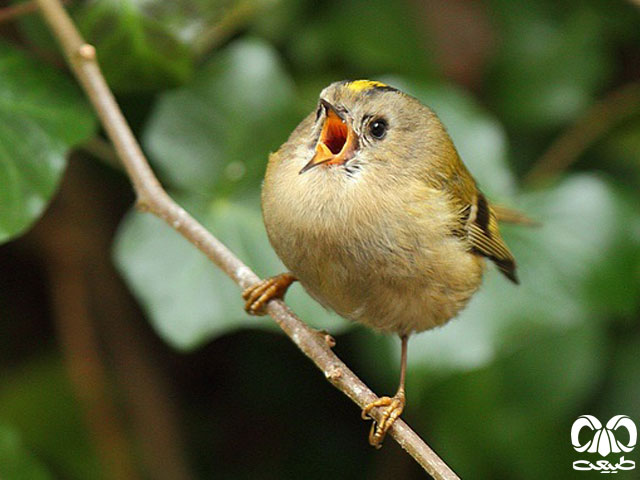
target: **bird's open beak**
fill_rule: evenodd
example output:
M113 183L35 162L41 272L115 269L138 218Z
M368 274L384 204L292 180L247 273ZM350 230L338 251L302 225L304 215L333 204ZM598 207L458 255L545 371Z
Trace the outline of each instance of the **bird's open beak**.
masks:
M321 134L315 149L315 156L298 172L301 174L316 166L324 164L329 165L338 165L343 164L353 157L358 147L358 143L357 136L340 113L327 101L321 99L321 103L325 109L326 115Z

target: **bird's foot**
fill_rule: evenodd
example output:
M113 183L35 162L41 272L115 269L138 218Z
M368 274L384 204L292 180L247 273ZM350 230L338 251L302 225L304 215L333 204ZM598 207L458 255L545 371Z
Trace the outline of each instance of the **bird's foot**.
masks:
M289 287L296 279L291 273L284 273L263 280L247 288L242 292L242 296L245 301L245 310L252 315L265 315L265 307L268 302L273 299L282 299Z
M393 397L382 397L366 406L362 412L362 418L366 420L371 418L370 413L373 408L384 407L381 417L379 421L374 420L369 435L369 443L376 448L381 448L385 437L388 431L403 411L406 401L404 392L400 391Z

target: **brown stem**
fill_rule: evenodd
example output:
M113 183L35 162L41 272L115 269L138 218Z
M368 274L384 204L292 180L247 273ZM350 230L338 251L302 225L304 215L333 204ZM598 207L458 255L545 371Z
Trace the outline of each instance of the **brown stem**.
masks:
M73 390L80 406L93 444L100 461L104 479L136 479L140 478L135 466L131 445L123 422L114 400L102 351L90 302L89 281L92 276L91 266L92 260L87 254L91 239L77 223L77 214L70 219L65 194L53 204L55 223L40 224L33 234L38 236L38 245L43 246L46 256L53 311L57 335Z
M139 207L160 217L200 250L243 289L259 281L257 275L251 270L209 232L167 195L157 180L132 133L101 73L95 57L95 49L85 42L64 10L59 0L37 0L46 21L63 48L67 60L94 107L132 182L137 195ZM377 399L375 394L336 356L325 341L325 337L305 324L281 301L271 301L267 307L267 312L300 349L321 369L329 381L362 408ZM458 479L456 475L404 421L398 420L394 424L390 434L434 479ZM373 415L377 420L380 413L376 411Z
M14 5L10 5L5 7L0 8L0 24L6 22L12 21L20 17L36 12L38 9L38 3L34 0L29 0ZM68 3L68 0L63 0L62 3L64 4Z
M236 2L226 9L221 18L215 24L204 30L201 34L193 43L193 49L198 57L202 57L212 50L219 46L222 42L228 38L251 19L258 8L255 2L251 1L241 0L242 1Z
M532 184L538 184L553 177L568 167L591 145L602 135L609 130L623 118L640 111L640 83L635 82L627 85L613 92L590 108L576 123L558 137L536 163L525 178L525 182Z
M133 431L145 465L148 478L156 480L189 480L193 478L190 472L184 448L178 408L173 399L170 383L165 377L166 373L160 368L145 336L136 323L137 314L128 303L124 287L108 262L108 258L103 258L92 280L100 293L98 306L100 310L101 329L106 345L112 355L115 373L126 399L126 408L132 423Z
M82 150L90 154L102 162L110 167L120 171L123 169L122 164L111 143L99 136L95 136L90 139L79 147Z
M106 373L98 352L98 344L87 306L88 301L86 283L83 272L73 269L53 269L50 274L51 284L55 287L52 291L54 314L58 336L65 358L67 369L75 395L78 399L103 468L105 478L124 478L135 479L139 477L135 470L128 439L123 435L124 429L107 389Z
M36 1L27 1L21 3L4 7L0 9L0 23L8 22L20 17L37 11L38 7Z
M521 225L529 227L535 227L540 226L540 223L530 218L521 211L499 204L492 204L492 209L498 221L502 223L507 223Z

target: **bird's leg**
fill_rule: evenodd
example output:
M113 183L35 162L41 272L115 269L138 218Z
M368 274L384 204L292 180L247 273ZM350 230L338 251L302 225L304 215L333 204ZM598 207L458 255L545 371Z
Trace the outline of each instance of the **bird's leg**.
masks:
M401 336L401 364L400 383L396 394L392 397L382 397L366 406L362 412L362 418L366 420L370 418L370 413L373 408L380 407L384 407L381 417L379 421L374 421L369 434L369 443L376 448L381 448L384 439L386 434L393 424L403 411L406 402L405 391L405 378L407 358L407 351L408 335Z
M243 300L246 300L245 309L250 315L265 315L265 307L268 302L273 299L282 299L290 286L297 279L290 273L283 273L278 275L265 279L245 289L242 293Z

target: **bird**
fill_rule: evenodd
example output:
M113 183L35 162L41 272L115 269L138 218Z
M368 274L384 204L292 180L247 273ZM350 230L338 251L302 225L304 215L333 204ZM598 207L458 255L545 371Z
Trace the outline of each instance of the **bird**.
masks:
M414 97L384 83L371 80L345 80L330 84L321 91L316 108L293 131L286 142L269 156L261 194L262 213L269 241L288 271L261 281L242 291L247 313L263 316L267 302L283 298L290 285L297 280L316 302L346 318L387 334L398 335L401 341L400 380L396 394L379 398L362 409L362 417L369 420L372 409L381 408L379 422L373 420L368 442L378 449L406 405L405 382L409 336L441 326L456 316L464 308L481 283L487 258L512 282L518 283L515 259L500 235L496 213L462 161L450 137L436 113Z

